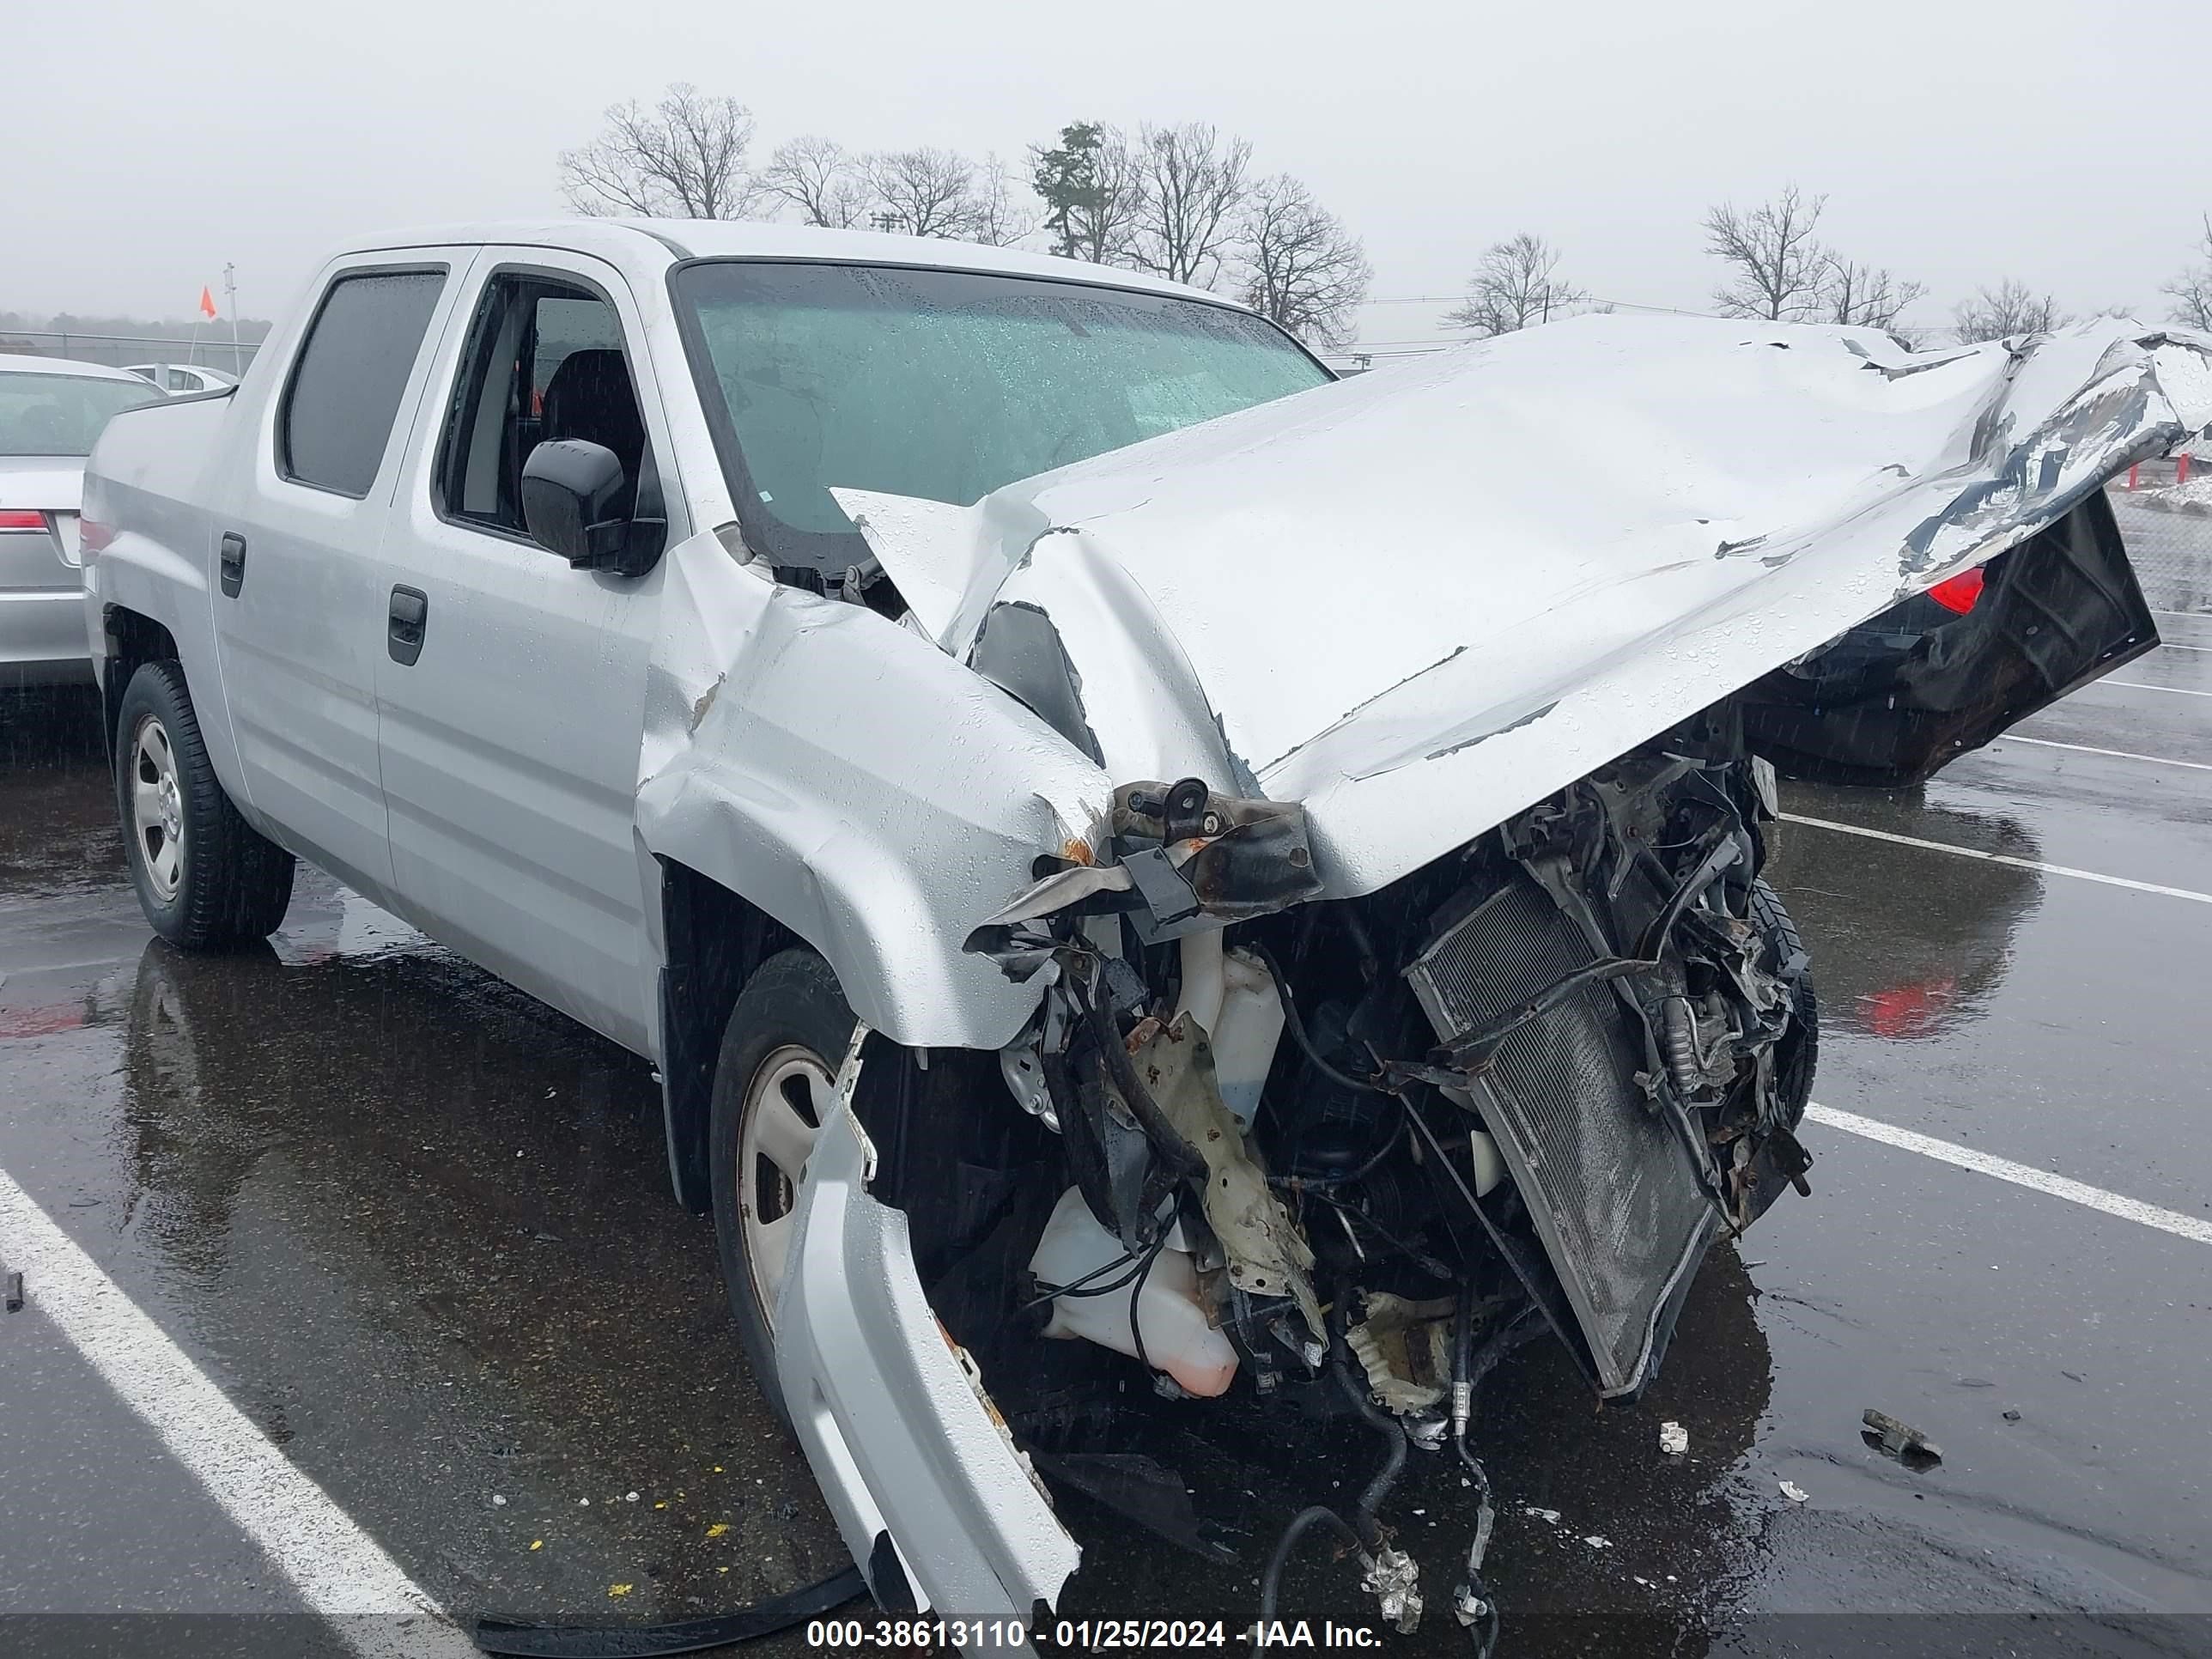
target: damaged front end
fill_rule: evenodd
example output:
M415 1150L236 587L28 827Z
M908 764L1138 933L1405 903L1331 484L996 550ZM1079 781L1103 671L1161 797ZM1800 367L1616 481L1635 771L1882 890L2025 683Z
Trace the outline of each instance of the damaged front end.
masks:
M1298 806L1220 797L1197 780L1124 787L1094 862L1054 869L967 941L1043 994L1036 1018L1004 1057L1024 1103L1057 1125L1096 1261L1062 1248L1037 1291L1099 1297L1082 1275L1100 1273L1120 1301L1079 1320L1129 1351L1127 1303L1164 1251L1184 1256L1200 1329L1232 1342L1237 1372L1261 1394L1322 1381L1335 1322L1376 1397L1403 1413L1438 1413L1451 1396L1450 1331L1464 1309L1477 1342L1537 1317L1559 1334L1601 1395L1632 1395L1650 1376L1692 1271L1712 1237L1744 1228L1808 1163L1793 1134L1809 1086L1814 1037L1806 958L1776 898L1759 879L1772 787L1723 714L1648 745L1371 896L1324 901ZM1231 1384L1211 1354L1189 1364L1164 1344L1146 1357L1188 1392L1220 1393Z
M885 1152L884 1205L913 1228L884 1267L934 1314L924 1389L788 1334L866 1322L825 1243L787 1283L776 1356L808 1445L857 1550L894 1549L917 1600L951 1611L981 1561L1006 1557L995 1607L1056 1594L1064 1540L1032 1477L1084 1492L1218 1562L1181 1479L1133 1450L1131 1419L1187 1411L1348 1414L1376 1431L1387 1462L1347 1516L1310 1510L1292 1527L1335 1523L1389 1623L1421 1618L1419 1576L1377 1515L1409 1448L1456 1449L1474 1489L1474 1543L1449 1606L1468 1625L1495 1621L1480 1573L1491 1510L1468 1436L1480 1381L1519 1342L1551 1333L1601 1400L1632 1400L1657 1371L1699 1262L1808 1174L1797 1131L1813 1085L1817 1008L1806 950L1764 872L1779 814L1774 769L1852 782L1911 782L2156 641L2100 487L2113 471L2212 420L2212 342L2112 328L1920 361L1857 330L1567 326L1250 410L1000 491L971 507L837 491L903 602L897 650L927 642L1034 722L1025 741L1060 768L958 872L986 900L954 913L949 880L921 889L919 939L876 928L912 988L958 987L958 1015L924 1025L867 982L848 989L884 1050L852 1108ZM1672 446L1585 499L1538 487L1540 461L1625 408ZM870 1408L902 1386L934 1399L1003 1491L976 1510L966 1462L882 1466L856 1442L929 1428ZM811 1165L799 1196L802 1237L826 1240L837 1183ZM884 763L920 801L937 753L921 733ZM948 720L947 777L996 757ZM1963 614L1920 596L1970 570L1982 594ZM961 842L949 832L911 862L936 882ZM932 1539L930 1515L962 1516L963 1539Z

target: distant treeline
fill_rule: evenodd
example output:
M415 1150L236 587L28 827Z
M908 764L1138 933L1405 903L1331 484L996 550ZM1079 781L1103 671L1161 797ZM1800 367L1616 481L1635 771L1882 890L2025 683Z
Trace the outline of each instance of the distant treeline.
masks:
M121 366L153 361L208 363L221 368L234 366L232 325L227 319L210 323L189 319L155 321L137 317L64 313L44 314L0 311L0 353L21 353ZM271 325L264 319L240 319L237 325L238 366L250 361L255 348Z

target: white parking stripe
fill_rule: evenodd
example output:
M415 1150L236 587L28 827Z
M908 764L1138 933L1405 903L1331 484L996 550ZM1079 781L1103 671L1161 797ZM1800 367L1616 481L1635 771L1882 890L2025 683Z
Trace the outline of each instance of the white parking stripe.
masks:
M2023 744L2197 770L2212 771L2212 763L2190 762L2137 753L2026 737L2008 733L1999 738L2000 742Z
M2035 1168L1816 1103L1808 1105L1806 1117L1818 1123L1936 1159L2202 1243L2212 1244L2212 1222L2151 1205Z
M2165 649L2176 649L2203 653L2212 653L2212 647L2167 641L2162 641L2159 648Z
M2201 690L2106 678L2095 683L2113 687L2154 691L2201 697L2212 697L2212 690Z
M331 1620L337 1634L360 1659L459 1659L477 1650L433 1599L313 1480L294 1466L188 1358L43 1211L4 1170L0 1170L0 1261L24 1275L27 1303L51 1318L128 1407L150 1426L173 1456L293 1584L308 1609Z
M1780 815L1785 822L1998 864L2212 905L2212 894L2150 883L1915 837L1862 826L1785 812Z

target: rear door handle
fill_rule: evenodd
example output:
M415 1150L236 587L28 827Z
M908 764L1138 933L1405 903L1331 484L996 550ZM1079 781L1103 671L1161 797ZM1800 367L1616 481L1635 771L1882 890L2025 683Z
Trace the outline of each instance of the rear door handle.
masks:
M221 537L219 559L219 583L222 593L228 597L236 597L240 592L244 578L246 543L242 536L234 532L226 532Z
M398 585L391 592L388 615L388 653L392 660L404 665L413 665L420 656L426 632L427 620L427 597L421 590Z

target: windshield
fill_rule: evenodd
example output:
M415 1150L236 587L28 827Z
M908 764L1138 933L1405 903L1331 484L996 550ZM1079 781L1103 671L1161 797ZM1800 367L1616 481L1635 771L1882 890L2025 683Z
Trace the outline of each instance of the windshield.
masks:
M855 561L861 544L827 487L863 488L967 506L1003 484L1326 382L1328 374L1282 331L1247 313L1198 301L1045 280L906 268L710 261L680 268L673 284L696 374L749 544L779 565L836 569Z
M108 418L125 409L164 400L164 393L147 382L41 373L0 372L0 456L87 456Z

